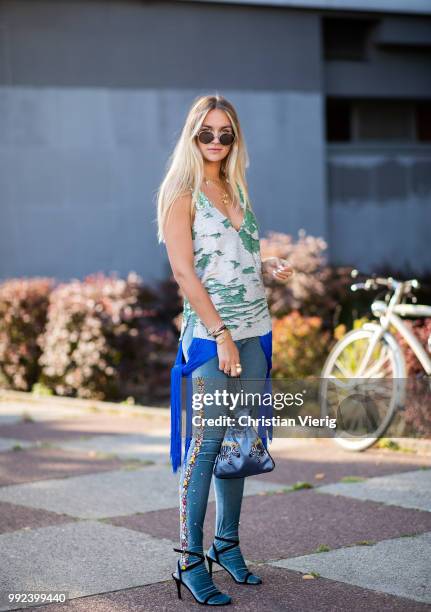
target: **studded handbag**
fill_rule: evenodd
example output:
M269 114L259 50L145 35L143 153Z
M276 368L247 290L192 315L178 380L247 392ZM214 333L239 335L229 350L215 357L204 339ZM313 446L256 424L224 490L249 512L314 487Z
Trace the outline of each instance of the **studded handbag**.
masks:
M216 477L221 478L237 478L255 475L272 471L275 466L275 462L264 445L262 440L253 427L249 425L244 427L232 426L227 426L225 434L218 454L216 457L213 472Z

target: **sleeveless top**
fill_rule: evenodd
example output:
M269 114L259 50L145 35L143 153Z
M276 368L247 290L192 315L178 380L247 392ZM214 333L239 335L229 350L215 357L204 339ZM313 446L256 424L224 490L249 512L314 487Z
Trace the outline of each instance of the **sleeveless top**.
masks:
M219 211L203 192L199 192L195 208L195 216L192 228L195 270L220 316L230 331L233 341L250 337L264 335L273 329L263 282L258 227L255 215L248 204L244 199L242 191L238 185L241 206L244 217L238 232L229 219ZM180 335L181 340L188 325L193 325L193 338L213 339L185 296L183 302L183 317Z
M272 326L262 278L260 248L256 218L238 186L244 218L238 232L229 220L220 212L203 193L199 193L192 230L195 269L216 308L229 329L234 340L257 336L267 362L264 393L272 396L270 372L272 368ZM218 355L216 343L185 297L184 302L182 327L175 361L171 369L171 421L170 454L173 473L177 472L182 460L182 383L185 377L190 390L194 370ZM273 435L272 417L273 413L272 403L264 402L258 407L259 422L257 431L266 449ZM192 392L186 393L186 426L184 448L184 459L192 441ZM182 345L184 332L189 324L193 326L193 338L188 350L188 358L186 362Z

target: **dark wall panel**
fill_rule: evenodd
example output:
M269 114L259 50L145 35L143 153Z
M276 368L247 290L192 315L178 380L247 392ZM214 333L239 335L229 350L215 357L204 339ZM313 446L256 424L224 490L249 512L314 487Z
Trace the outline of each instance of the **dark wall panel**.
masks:
M318 15L280 9L262 9L258 7L206 5L169 2L109 2L45 1L18 2L0 0L0 9L7 34L7 60L9 70L0 71L1 84L44 86L85 86L145 88L181 88L200 87L267 90L299 89L305 91L320 89L320 65L318 61L319 25Z

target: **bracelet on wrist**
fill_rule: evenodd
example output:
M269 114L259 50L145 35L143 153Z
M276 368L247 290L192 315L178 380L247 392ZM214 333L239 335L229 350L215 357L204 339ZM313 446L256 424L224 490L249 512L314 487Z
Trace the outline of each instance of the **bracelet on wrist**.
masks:
M228 329L226 325L224 325L221 329L213 334L213 337L217 337L222 334L227 330L228 332Z
M224 342L229 333L229 331L226 327L221 333L217 335L216 340L217 344L220 344Z
M226 334L224 334L222 335L216 339L216 343L218 344L222 344L226 339Z
M221 324L216 327L212 328L208 328L208 333L213 336L216 333L223 329L225 326L224 322L221 323Z
M226 325L224 323L215 330L211 332L211 334L214 338L215 337L226 329Z

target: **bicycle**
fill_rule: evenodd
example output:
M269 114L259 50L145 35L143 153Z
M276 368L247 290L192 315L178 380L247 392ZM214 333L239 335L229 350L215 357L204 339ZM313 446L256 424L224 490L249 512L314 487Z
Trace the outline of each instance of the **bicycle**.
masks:
M319 391L320 406L323 415L327 414L331 393L336 395L335 404L338 408L337 431L340 419L344 427L344 421L340 407L344 405L344 412L350 413L351 421L345 430L335 436L334 441L348 451L361 451L370 447L382 436L389 426L397 409L404 409L405 401L406 365L403 350L390 328L396 329L414 353L422 366L425 376L431 376L431 358L416 336L401 320L405 317L431 317L431 306L405 302L406 298L413 297L413 291L419 289L420 285L417 279L402 281L391 278L371 277L360 283L351 284L350 290L374 290L384 287L388 288L384 300L374 299L370 309L379 322L365 322L361 328L350 331L334 345L323 366ZM384 396L383 415L378 423L378 407L374 398L370 401L369 388L374 391L376 397ZM351 274L354 279L359 275L358 270L353 270ZM428 338L428 350L431 354L431 334ZM390 392L389 399L382 391L387 388ZM372 431L368 430L371 423Z

